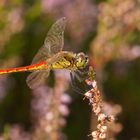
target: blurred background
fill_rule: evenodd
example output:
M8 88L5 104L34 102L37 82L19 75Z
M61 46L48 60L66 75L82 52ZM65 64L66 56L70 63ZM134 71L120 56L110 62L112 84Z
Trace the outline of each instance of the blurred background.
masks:
M62 17L67 17L67 24L65 34L65 41L64 50L76 52L83 52L89 55L91 60L91 63L96 71L97 80L105 102L105 111L117 115L117 122L109 127L108 139L113 140L140 140L140 68L140 0L53 0L0 0L0 69L16 67L30 65L31 61L38 50L43 44L43 42L50 27L56 20ZM68 71L56 71L51 73L44 86L42 86L35 90L29 89L26 84L26 77L30 74L26 72L0 75L0 140L85 140L89 140L92 138L88 134L96 128L96 117L92 113L91 108L86 100L83 101L83 96L77 93L71 88L69 75Z

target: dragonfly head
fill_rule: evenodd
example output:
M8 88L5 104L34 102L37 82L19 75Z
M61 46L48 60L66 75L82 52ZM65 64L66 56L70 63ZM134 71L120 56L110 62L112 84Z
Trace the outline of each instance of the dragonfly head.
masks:
M89 60L87 55L86 55L83 53L78 53L76 56L76 64L77 68L83 69L81 68L83 68L87 65Z

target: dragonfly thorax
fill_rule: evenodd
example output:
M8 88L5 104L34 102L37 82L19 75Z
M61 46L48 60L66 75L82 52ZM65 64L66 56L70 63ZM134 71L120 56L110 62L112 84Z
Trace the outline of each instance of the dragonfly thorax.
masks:
M78 53L76 56L76 63L75 64L78 69L82 69L83 68L87 65L89 60L88 57L89 56L87 56L83 53Z

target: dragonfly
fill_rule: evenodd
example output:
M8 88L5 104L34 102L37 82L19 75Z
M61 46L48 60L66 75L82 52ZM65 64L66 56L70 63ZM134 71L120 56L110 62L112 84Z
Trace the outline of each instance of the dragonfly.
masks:
M45 79L49 76L50 70L62 69L66 69L71 71L71 78L74 79L76 73L74 74L77 70L81 71L83 69L87 66L88 62L89 61L88 56L81 52L79 53L75 53L67 51L64 51L62 50L64 45L64 32L66 24L66 18L64 17L56 21L50 28L48 32L43 45L39 50L33 59L31 65L27 66L20 67L1 70L0 69L0 74L4 74L18 72L22 72L26 71L33 72L27 77L26 81L28 86L32 89L33 89L39 86L44 83ZM79 77L77 74L76 78L79 80L81 80L81 74Z

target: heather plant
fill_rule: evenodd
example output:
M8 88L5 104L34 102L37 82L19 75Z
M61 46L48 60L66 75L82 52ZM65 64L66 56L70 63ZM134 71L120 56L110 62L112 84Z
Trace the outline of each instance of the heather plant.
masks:
M93 55L93 59L96 66L97 74L99 81L99 82L104 83L103 81L106 81L107 77L106 68L109 62L110 63L115 63L113 67L114 71L114 73L112 70L112 74L116 75L116 77L120 77L121 81L122 81L126 78L129 73L130 64L134 63L139 57L139 33L140 17L139 19L140 11L140 5L139 1L135 0L136 1L130 0L121 1L115 0L117 1L112 1L101 3L99 6L99 10L100 12L98 22L99 20L97 31L97 35L91 44L91 50ZM108 137L109 138L115 139L115 135L122 130L124 134L127 129L123 124L118 123L109 127L112 129L111 134L109 132ZM105 88L103 84L102 84L101 88L103 92L112 94L114 94L109 91L110 86L109 86ZM127 97L127 102L129 102L126 94L122 100L125 100ZM131 80L130 79L125 83L129 85ZM124 87L123 85L122 88L123 90L129 86ZM126 109L127 111L128 106L125 106L124 110ZM112 105L112 111L115 109ZM114 95L108 95L107 93L108 97L112 96ZM130 137L128 133L128 135L128 140ZM107 90L103 90L107 88L109 89ZM123 105L126 103L120 103ZM120 96L122 95L117 92ZM119 83L123 84L123 82ZM113 102L111 101L109 100L109 102ZM108 112L107 110L104 112ZM121 129L125 129L124 131ZM116 81L117 83L117 78ZM118 89L120 88L115 88ZM104 107L106 106L105 104ZM118 107L121 108L123 107ZM117 107L116 110L117 112Z

